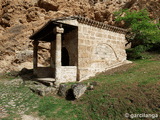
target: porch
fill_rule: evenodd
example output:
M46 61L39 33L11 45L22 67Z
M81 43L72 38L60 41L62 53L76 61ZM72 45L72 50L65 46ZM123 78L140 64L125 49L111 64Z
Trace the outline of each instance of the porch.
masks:
M33 68L34 74L36 77L36 79L42 81L55 82L55 81L60 83L65 82L72 82L77 81L77 75L78 51L78 27L76 26L71 25L55 21L49 21L44 27L35 33L29 38L33 40ZM49 52L50 54L50 65L45 67L39 67L38 64L38 45L40 41L49 42L50 44Z

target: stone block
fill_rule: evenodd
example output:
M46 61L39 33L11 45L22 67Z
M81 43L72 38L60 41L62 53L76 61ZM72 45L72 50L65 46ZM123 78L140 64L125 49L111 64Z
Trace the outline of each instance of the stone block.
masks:
M104 34L99 32L94 35L97 37L102 38L103 35Z
M87 86L83 84L79 84L81 83L77 84L73 84L71 87L73 91L74 97L77 99L83 95L87 89Z
M57 93L59 96L66 97L67 88L66 84L60 84L59 89Z
M108 35L108 38L111 39L112 39L111 35Z
M62 66L61 69L61 78L60 82L62 83L69 82L75 82L77 79L77 67L75 66Z

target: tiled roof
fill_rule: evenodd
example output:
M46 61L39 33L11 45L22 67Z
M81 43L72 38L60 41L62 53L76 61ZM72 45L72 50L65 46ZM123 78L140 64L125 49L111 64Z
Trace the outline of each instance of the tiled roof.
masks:
M52 19L52 21L64 20L68 20L77 19L78 22L81 23L96 27L103 29L105 29L111 31L125 34L128 30L121 28L109 25L102 22L97 22L99 21L92 20L88 18L80 16L72 16L68 17L65 17L56 19Z

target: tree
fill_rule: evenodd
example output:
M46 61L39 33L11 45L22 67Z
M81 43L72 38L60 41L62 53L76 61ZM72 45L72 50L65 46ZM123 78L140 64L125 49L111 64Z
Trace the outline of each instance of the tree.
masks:
M125 28L129 28L129 33L134 33L134 39L128 39L130 43L131 41L132 43L132 50L139 51L137 52L142 52L149 49L154 47L155 46L160 45L160 31L158 27L156 26L160 26L160 24L152 22L153 20L149 17L149 13L145 10L135 11L136 10L131 11L127 9L128 10L121 10L117 12L114 13L116 19L114 20L117 22L124 22L124 26Z

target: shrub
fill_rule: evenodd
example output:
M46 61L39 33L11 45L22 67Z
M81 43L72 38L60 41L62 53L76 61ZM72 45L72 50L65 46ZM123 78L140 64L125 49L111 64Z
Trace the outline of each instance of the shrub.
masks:
M134 38L132 39L128 39L128 42L132 42L132 49L127 51L132 51L132 52L140 55L140 53L150 49L155 46L160 45L160 32L159 28L160 24L158 22L157 24L153 23L151 18L149 16L149 12L148 14L147 10L134 11L126 10L121 10L119 11L114 13L115 17L116 17L115 21L119 22L123 21L124 22L124 26L125 28L129 28L130 31L127 33L134 33Z

